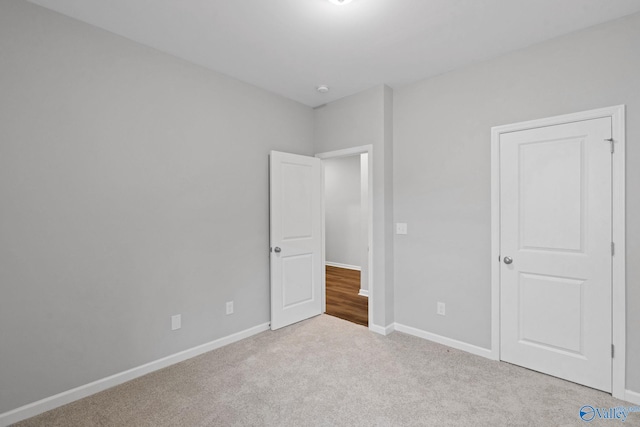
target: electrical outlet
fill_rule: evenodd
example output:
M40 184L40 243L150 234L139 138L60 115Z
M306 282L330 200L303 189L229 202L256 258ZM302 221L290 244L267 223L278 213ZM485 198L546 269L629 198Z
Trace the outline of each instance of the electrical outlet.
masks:
M177 330L181 328L181 315L179 314L177 315L175 315L171 316L171 329L173 330Z
M229 315L234 313L234 302L232 301L228 301L230 302L226 302L226 314Z
M437 314L440 315L445 316L445 303L443 302L438 302L437 305Z
M407 233L407 223L396 223L396 234L401 235L406 235Z

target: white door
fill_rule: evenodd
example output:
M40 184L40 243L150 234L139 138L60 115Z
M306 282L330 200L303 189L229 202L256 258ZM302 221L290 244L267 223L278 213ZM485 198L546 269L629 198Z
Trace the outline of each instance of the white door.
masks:
M270 239L271 251L270 255L271 277L271 329L275 330L322 313L322 212L321 202L322 192L322 172L320 159L316 158L272 151L270 155Z
M505 361L605 391L611 391L612 347L611 212L611 168L612 160L609 140L612 130L611 117L500 134L500 293L501 359Z

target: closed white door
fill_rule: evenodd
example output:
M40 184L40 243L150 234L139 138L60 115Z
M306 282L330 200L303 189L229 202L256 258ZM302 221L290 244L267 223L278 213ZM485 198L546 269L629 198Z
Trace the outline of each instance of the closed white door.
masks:
M609 139L612 131L611 117L607 117L508 133L500 134L500 293L501 359L505 361L605 391L611 391L612 349L611 273L612 239L611 167L612 161Z
M271 277L271 329L274 330L320 314L322 310L322 190L321 159L273 151L270 154L270 231L271 251L270 255Z

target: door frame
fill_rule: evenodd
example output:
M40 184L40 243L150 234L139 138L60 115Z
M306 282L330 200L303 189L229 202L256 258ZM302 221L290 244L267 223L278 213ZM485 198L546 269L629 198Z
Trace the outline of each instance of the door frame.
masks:
M499 148L500 136L505 133L607 117L611 117L614 153L612 157L612 238L615 245L615 251L612 257L612 341L615 351L612 361L612 396L626 401L626 288L625 267L626 263L625 226L625 104L575 113L493 127L491 131L491 308L491 359L500 360L500 261L500 152Z
M373 245L373 200L374 196L373 191L373 145L365 145L350 148L316 154L315 157L320 158L321 160L333 158L345 157L363 154L368 154L368 160L367 164L368 170L368 210L367 214L368 222L368 282L368 326L370 330L376 330L373 326L373 318L375 287L373 272L373 255L375 249ZM323 267L326 265L325 242L325 193L324 162L322 168L322 195L321 199L322 215L322 251L321 258ZM322 313L326 312L326 277L325 273L326 269L322 270Z

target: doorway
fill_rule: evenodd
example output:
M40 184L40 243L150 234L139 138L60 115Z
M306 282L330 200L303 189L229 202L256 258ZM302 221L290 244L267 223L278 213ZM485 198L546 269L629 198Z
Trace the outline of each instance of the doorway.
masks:
M624 216L624 106L603 109L498 127L492 129L492 347L494 358L609 392L618 397L624 397L625 341Z
M368 327L368 175L368 153L323 159L324 183L324 204L325 222L326 313Z
M371 145L315 155L323 161L323 215L324 231L323 250L325 270L323 293L324 298L323 311L327 313L368 327L372 318L373 299L372 262L372 205L371 176L373 169L371 163Z

